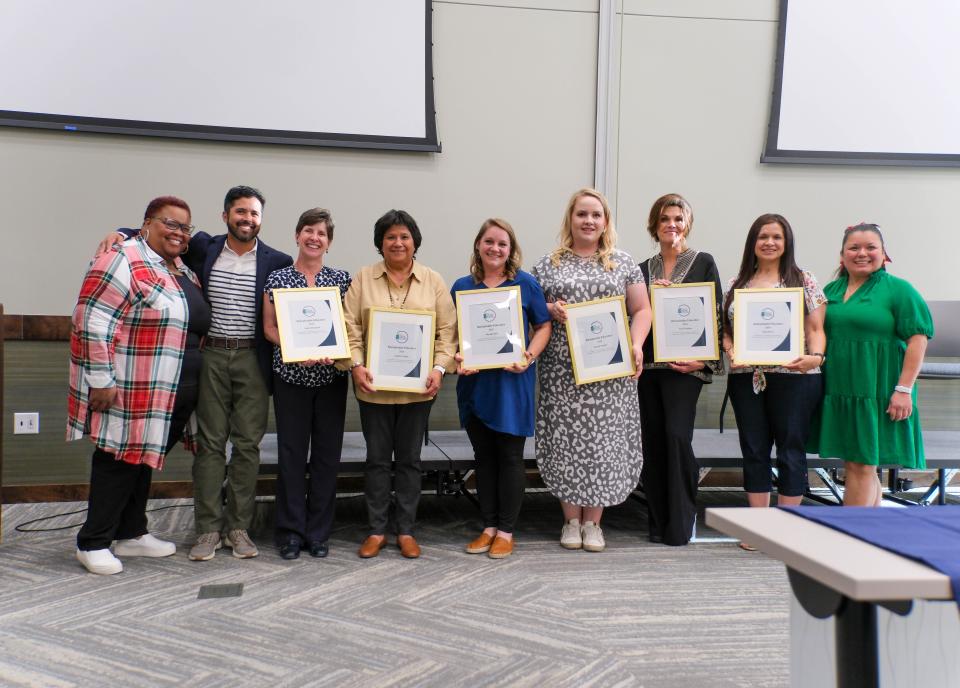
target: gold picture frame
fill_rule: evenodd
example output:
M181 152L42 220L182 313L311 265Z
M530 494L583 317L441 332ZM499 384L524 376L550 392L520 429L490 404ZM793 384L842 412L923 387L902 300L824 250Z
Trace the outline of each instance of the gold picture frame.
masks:
M716 295L716 285L712 282L673 284L669 286L652 285L650 292L652 315L652 336L655 362L667 362L717 360L720 355Z
M523 319L521 290L519 286L503 287L455 291L459 347L463 368L472 370L501 369L517 363L526 363L526 345Z
M372 386L377 390L421 393L425 392L427 379L433 366L436 314L432 311L373 307L368 310L366 350L366 366L373 378Z
M636 369L633 354L629 319L624 295L565 305L567 315L566 329L575 383L581 385L635 375Z
M336 287L315 287L311 288L277 288L272 291L280 339L281 358L285 364L326 358L335 359L344 359L352 357L348 339L340 290Z

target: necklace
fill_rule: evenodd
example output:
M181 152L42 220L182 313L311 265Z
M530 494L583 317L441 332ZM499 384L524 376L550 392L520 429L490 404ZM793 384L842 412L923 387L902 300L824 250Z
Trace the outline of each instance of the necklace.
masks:
M393 308L403 309L410 292L412 284L412 276L408 277L409 281L407 285L407 288L400 301L399 305L396 305L394 298L392 286L392 281L388 275L387 277L388 294L390 301L390 306Z

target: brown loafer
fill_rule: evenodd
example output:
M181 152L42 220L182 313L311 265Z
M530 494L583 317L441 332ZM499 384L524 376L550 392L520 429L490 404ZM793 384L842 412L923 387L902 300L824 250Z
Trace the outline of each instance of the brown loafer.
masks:
M386 539L384 535L369 535L361 545L358 551L358 556L361 558L369 558L376 557L380 551L386 544Z
M470 554L476 554L485 553L489 551L494 540L495 535L490 535L482 532L478 537L466 546L466 552Z
M399 548L403 557L411 559L417 558L421 555L421 550L413 535L399 535L397 538L397 545Z
M488 556L493 559L500 559L505 558L511 555L513 550L513 540L500 537L496 537L489 549Z

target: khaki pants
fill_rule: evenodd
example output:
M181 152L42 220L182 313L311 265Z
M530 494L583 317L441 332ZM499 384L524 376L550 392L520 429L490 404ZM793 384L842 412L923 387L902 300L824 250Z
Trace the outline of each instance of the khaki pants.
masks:
M266 429L269 394L258 365L255 349L229 350L209 348L204 350L199 386L199 397L196 411L198 424L198 452L193 465L195 525L198 534L250 528L254 513L256 484L259 468L259 446ZM228 439L233 445L230 462L227 466L225 450ZM226 507L222 505L221 494L226 478Z

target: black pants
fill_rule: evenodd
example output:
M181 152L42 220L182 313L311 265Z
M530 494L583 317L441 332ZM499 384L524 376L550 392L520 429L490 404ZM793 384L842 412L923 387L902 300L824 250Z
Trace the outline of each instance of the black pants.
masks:
M334 520L337 473L341 457L347 388L347 378L343 375L327 386L311 387L289 384L274 373L274 401L278 446L278 468L275 533L278 545L294 535L304 542L326 542L329 538Z
M820 402L823 390L822 374L766 373L767 388L758 394L753 393L751 373L729 375L728 392L736 417L743 460L744 490L751 493L769 493L772 487L771 472L771 450L775 442L777 449L778 493L784 496L802 496L808 487L806 456L806 445L814 412Z
M77 535L77 549L88 551L108 548L114 540L130 539L139 537L147 532L146 508L152 476L152 468L145 464L132 464L117 459L114 455L96 447L92 459L87 518ZM177 389L165 453L169 452L182 436L185 427L196 405L197 385L181 385Z
M638 389L640 406L643 455L641 478L648 505L650 535L660 536L666 545L686 545L690 538L696 514L696 500L699 478L699 468L692 447L697 401L703 385L702 381L694 376L664 369L644 370L639 380Z
M421 490L420 458L424 435L432 401L403 404L376 404L358 400L362 430L366 444L365 488L370 534L384 534L388 520L392 481L396 498L396 519L398 534L412 534ZM395 460L395 479L391 481L391 459Z
M470 416L466 425L466 430L474 450L478 498L485 528L496 528L503 532L512 533L522 504L526 480L523 458L523 454L526 437L499 432L488 427L475 416Z

